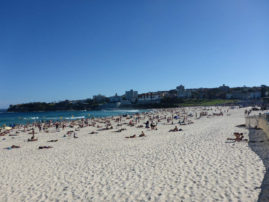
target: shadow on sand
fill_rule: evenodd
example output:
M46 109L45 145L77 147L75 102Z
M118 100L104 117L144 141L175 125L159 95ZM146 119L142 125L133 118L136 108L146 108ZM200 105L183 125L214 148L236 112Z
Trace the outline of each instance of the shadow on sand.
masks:
M268 202L269 200L269 141L266 135L263 131L264 130L250 129L249 130L249 147L261 158L266 169L266 172L261 186L261 190L258 201L261 202Z

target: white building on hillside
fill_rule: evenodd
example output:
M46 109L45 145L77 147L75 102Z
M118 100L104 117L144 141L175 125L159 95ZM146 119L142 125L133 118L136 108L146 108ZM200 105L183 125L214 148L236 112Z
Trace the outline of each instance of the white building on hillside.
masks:
M155 103L159 103L162 97L161 98L161 94L156 92L157 93L153 93L152 92L148 93L144 93L139 95L138 98L138 103L143 104Z
M183 85L181 85L176 88L177 92L177 96L180 98L190 98L192 95L192 93L190 89L185 89Z
M98 101L96 102L101 102L105 101L106 97L106 96L100 94L98 95L93 96L93 100Z
M119 102L121 101L121 96L118 96L116 92L115 96L113 96L109 97L109 101L112 103Z
M135 102L138 98L138 92L137 91L133 91L132 88L130 91L126 91L125 94L125 98L131 102Z

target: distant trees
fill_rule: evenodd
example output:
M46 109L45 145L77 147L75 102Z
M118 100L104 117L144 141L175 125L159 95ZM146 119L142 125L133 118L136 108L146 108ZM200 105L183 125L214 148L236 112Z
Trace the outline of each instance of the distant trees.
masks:
M262 97L266 97L269 96L269 87L265 85L261 85L261 95Z
M8 109L8 112L24 112L43 111L54 111L73 110L89 110L98 108L100 103L96 102L97 101L90 99L86 99L88 100L78 101L71 101L67 100L63 101L50 103L40 102L27 103L23 104L14 105L10 105Z

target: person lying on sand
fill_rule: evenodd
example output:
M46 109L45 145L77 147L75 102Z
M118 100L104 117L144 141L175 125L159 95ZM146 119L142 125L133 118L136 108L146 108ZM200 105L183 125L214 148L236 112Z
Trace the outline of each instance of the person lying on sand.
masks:
M47 142L57 142L59 140L50 140Z
M16 134L11 134L8 136L19 136Z
M4 149L12 150L10 149L20 148L20 146L13 145L11 146Z
M135 128L143 128L145 126L141 125L139 125Z
M135 133L134 135L125 137L126 138L135 138L136 137Z
M146 136L143 131L142 131L140 135L139 136L139 137L143 137Z
M116 131L113 132L121 132L127 129L123 128L122 128Z
M39 146L38 150L39 149L49 149L54 147L51 146Z
M98 132L93 131L88 134L98 134Z
M103 131L113 129L112 125L111 127L107 126L104 128L98 129L98 131Z
M187 124L189 125L195 123L193 121L189 120Z
M174 127L176 128L169 130L169 132L173 132L182 131L182 129L178 129L178 127L176 126Z
M244 137L243 133L241 133L235 132L234 134L235 138L227 138L227 140L232 140L238 142L243 140ZM246 142L247 140L248 139L244 139Z

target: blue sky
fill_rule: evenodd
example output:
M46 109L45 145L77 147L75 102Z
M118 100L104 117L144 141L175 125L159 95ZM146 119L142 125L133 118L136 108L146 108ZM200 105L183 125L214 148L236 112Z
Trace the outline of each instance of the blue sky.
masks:
M88 98L96 94L100 93L110 96L116 93L123 94L125 90L134 89L142 92L172 89L182 83L186 88L205 87L215 87L224 84L231 86L258 86L262 84L269 85L269 0L225 0L221 1L209 0L198 1L190 0L165 1L161 0L112 1L94 0L61 1L49 0L18 1L2 0L0 6L0 108L6 107L10 104L37 101L57 101L67 99L79 99Z

